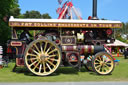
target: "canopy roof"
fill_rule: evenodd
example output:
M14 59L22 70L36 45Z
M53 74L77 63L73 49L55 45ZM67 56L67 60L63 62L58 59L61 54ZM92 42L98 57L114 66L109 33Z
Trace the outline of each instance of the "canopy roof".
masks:
M111 44L106 44L106 46L119 46L128 47L128 44L125 43L118 40L115 40L115 42Z
M122 27L122 23L119 21L102 20L78 20L62 19L20 19L14 18L12 15L11 18L9 20L9 25L12 27L58 27L73 28L120 28Z

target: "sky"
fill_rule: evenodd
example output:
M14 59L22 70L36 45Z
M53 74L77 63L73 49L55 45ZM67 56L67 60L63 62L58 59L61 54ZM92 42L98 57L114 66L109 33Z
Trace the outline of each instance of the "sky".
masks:
M97 0L98 2L98 18L100 19L102 18L110 20L118 20L122 22L128 22L128 0ZM22 15L24 13L27 11L35 10L40 12L41 14L48 13L49 13L50 16L54 19L58 18L58 14L56 13L56 9L59 7L58 0L19 0L19 3L21 10ZM73 2L73 6L74 4L75 8L79 9L81 15L84 20L88 19L88 16L92 16L92 1L94 0L72 0ZM67 0L63 0L63 4L65 1Z

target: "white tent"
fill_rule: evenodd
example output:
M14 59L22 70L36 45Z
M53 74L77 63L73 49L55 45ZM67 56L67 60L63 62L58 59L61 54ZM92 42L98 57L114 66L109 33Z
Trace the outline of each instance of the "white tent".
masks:
M111 44L106 44L106 46L119 46L128 47L128 44L125 43L118 40L115 40L115 42Z

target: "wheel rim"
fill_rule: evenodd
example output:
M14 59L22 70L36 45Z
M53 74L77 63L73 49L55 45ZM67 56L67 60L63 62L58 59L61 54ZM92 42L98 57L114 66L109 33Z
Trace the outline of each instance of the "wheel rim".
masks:
M109 54L105 53L100 53L102 54L96 55L96 57L94 61L94 67L97 73L105 75L106 74L107 74L111 73L114 67L114 63L113 59Z
M25 57L25 63L28 69L33 73L40 76L44 76L52 74L59 66L61 61L61 56L60 49L52 42L48 40L37 40L33 42L28 46L27 50L26 48Z

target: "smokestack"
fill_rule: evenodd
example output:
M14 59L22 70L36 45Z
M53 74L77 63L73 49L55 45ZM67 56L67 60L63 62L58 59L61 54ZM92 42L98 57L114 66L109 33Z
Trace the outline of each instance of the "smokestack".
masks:
M97 13L97 0L93 0L93 10L92 19L94 20L98 20Z

